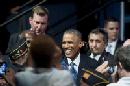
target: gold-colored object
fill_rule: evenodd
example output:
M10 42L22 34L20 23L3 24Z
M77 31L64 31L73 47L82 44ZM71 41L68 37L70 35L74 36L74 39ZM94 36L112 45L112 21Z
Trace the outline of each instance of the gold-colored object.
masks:
M82 77L86 80L88 80L90 76L95 76L92 78L96 78L96 79L100 81L95 83L91 86L100 86L102 84L109 84L109 81L103 77L99 75L94 73L95 72L89 71L91 70L81 69L85 72L84 73ZM94 82L94 81L93 80L93 82Z
M88 79L90 75L91 74L85 73L84 72L83 77L86 79Z

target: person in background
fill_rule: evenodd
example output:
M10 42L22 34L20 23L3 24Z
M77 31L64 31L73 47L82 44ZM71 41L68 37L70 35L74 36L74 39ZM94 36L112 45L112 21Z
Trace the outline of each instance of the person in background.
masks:
M7 58L12 59L12 55L10 55L12 51L13 52L16 48L17 49L15 53L14 52L14 57L19 56L19 58L11 60L12 62L13 60L13 65L17 67L13 69L16 69L16 73L18 68L19 71L19 68L23 67L23 69L25 65L24 64L26 63L26 59L23 58L26 58L27 54L26 56L27 52L25 54L25 51L23 51L26 50L27 46L29 46L28 43L26 47L24 47L24 49L25 50L18 50L22 48L18 48L25 44L26 46L26 42L24 41L28 40L27 33L30 33L36 36L36 35L45 34L46 28L47 30L48 20L48 12L47 8L41 6L37 6L33 8L32 11L30 18L29 16L29 20L30 26L31 26L29 30L21 32L22 33L16 33L11 35L8 45L8 49L6 50L6 54L10 56Z
M32 9L32 13L30 17L29 16L29 20L30 26L31 26L29 30L36 35L45 34L46 28L47 30L48 20L48 10L46 8L39 6L37 6ZM10 40L8 44L8 48L6 52L8 53L9 52L14 49L12 48L17 45L21 44L22 41L24 41L24 37L25 37L23 33L25 32L23 31L22 33L18 33L14 34L10 37Z
M101 75L102 75L102 79L104 75L105 78L103 79L108 82L102 83L103 81L96 77L96 79L93 77L88 77L91 76L91 74L87 74L88 75L90 76L85 76L84 75L86 75L86 73L85 71L83 75L83 80L84 79L83 81L87 84L91 86L96 85L94 84L99 84L101 86L106 86L106 83L107 85L110 80L111 82L111 75L114 71L115 62L114 59L113 55L112 55L108 52L105 51L105 46L106 48L108 40L108 36L107 34L104 30L100 28L95 28L97 29L94 29L89 33L88 38L88 45L90 50L88 50L87 54L87 58L88 58L92 59L86 62L87 66L83 68L85 69L83 70L87 70L92 72L93 75L93 73L98 76Z
M87 53L89 58L91 58L95 61L97 62L94 64L96 67L96 68L100 65L105 61L110 61L109 64L110 65L111 63L111 67L113 65L114 67L114 60L112 59L114 59L113 55L112 55L108 52L106 52L105 47L107 46L108 38L108 34L103 30L99 28L95 28L97 29L94 29L89 33L88 38L89 49L90 49Z
M54 65L53 61L54 62L55 61L59 61L61 52L60 48L59 48L51 37L47 35L39 35L35 37L34 38L31 43L30 50L30 58L32 59L33 67L32 66L30 70L30 68L26 68L26 70L21 72L16 73L15 78L16 82L16 86L75 86L75 85L72 78L70 74L71 73L65 70L60 70L57 68L53 67ZM57 63L55 62L55 66Z
M106 47L106 51L109 52L110 52L110 54L114 55L115 52L117 48L121 47L123 43L123 41L122 41L118 38L120 27L119 21L115 18L113 17L107 17L105 20L104 25L104 29L108 34L108 45Z

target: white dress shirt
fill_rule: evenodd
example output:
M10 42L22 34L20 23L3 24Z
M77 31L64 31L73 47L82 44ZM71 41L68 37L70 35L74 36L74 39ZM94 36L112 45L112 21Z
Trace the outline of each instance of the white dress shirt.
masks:
M106 48L106 52L110 52L110 54L114 55L114 54L116 47L117 41L118 40L114 41L110 43L109 42ZM111 46L111 49L109 49L109 46Z
M94 56L93 53L91 53L90 58L95 59L97 61L98 61L101 55L98 55Z
M74 65L75 63L74 67L78 74L78 68L80 61L80 52L75 59L73 61ZM67 58L68 62L69 65L72 61L70 58ZM70 64L69 66L69 70L71 68Z

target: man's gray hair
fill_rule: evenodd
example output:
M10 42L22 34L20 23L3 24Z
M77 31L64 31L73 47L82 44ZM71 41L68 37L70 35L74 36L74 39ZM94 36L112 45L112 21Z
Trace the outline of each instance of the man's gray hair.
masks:
M65 31L64 34L68 33L73 34L80 38L82 41L82 36L81 32L77 31L79 30L73 29L69 29Z

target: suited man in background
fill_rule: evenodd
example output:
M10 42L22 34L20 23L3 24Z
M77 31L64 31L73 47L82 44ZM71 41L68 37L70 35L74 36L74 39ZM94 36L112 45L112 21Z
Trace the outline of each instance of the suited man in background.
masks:
M114 72L114 68L115 64L113 63L115 63L113 55L112 55L108 52L105 51L105 46L106 48L108 40L108 36L107 34L103 29L98 28L94 29L89 33L88 37L88 41L89 49L90 49L87 53L87 58L91 58L92 60L93 61L88 61L87 64L90 65L85 67L86 69L87 70L96 71L102 74L107 78L105 79L109 79L110 78L112 73ZM83 77L86 79L85 83L86 83L91 86L92 86L97 83L97 82L92 79L94 78ZM107 84L100 84L101 86L105 86ZM106 65L105 67L103 70L102 66L103 68L105 64ZM111 67L110 69L108 68ZM107 60L107 64L106 62ZM99 81L98 83L100 83Z
M117 48L118 48L123 45L121 44L123 43L118 37L119 32L120 28L119 22L116 18L112 17L107 17L107 19L105 19L104 26L105 31L108 33L108 45L106 47L106 51L111 53L113 56L115 52Z
M87 57L93 58L91 59L95 60L95 64L93 64L97 67L96 68L100 65L105 61L108 61L109 62L109 66L114 66L114 59L113 55L112 55L108 52L105 51L105 47L107 46L108 38L108 37L107 33L103 30L99 28L95 28L97 29L94 29L89 33L88 38L88 42L90 51L88 51L87 55L89 56Z

